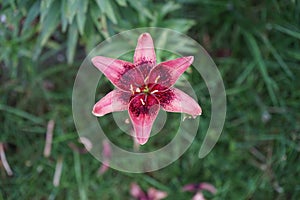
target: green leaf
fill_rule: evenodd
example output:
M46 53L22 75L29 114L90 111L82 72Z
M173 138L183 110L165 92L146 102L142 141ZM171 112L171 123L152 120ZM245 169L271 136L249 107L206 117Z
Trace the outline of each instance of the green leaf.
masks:
M116 0L116 1L118 5L126 7L127 5L126 0Z
M81 166L80 156L79 153L75 152L73 154L74 164L74 168L76 181L78 186L79 196L81 200L86 200L87 198L87 193L83 182Z
M86 44L85 47L86 52L90 52L95 46L99 41L100 39L100 35L96 29L96 27L94 25L92 20L87 20L85 26L85 31L83 36L82 37L84 43Z
M70 26L69 27L68 33L67 50L67 56L68 64L71 64L73 61L75 53L78 37L78 34L77 27L76 23L74 23Z
M73 23L73 20L76 14L77 10L78 7L79 9L79 5L81 0L68 0L66 12L66 18L68 19L68 23L71 24Z
M100 20L101 14L101 13L100 9L96 6L91 6L90 11L90 15L94 24L100 33L102 30L101 31L102 27L102 26L99 20Z
M273 27L277 30L281 32L291 36L297 39L300 39L300 32L298 31L294 31L279 25L275 24Z
M42 30L40 36L41 46L44 46L47 41L51 35L55 30L57 27L59 23L59 12L56 12L59 10L60 6L60 5L59 1L55 2L54 2L49 9L49 14L45 16L44 22L42 24Z
M66 15L68 11L67 2L68 1L62 1L61 6L61 20L62 28L62 32L66 32L68 23L68 19Z
M182 32L187 32L195 23L195 21L194 20L182 19L168 19L170 20L165 20L160 23L162 24L157 24L160 26L176 30Z
M147 18L152 19L153 17L153 16L146 6L141 3L143 2L139 1L133 0L128 0L128 1L130 4L136 11L144 16L149 17Z
M117 20L110 0L96 0L97 3L102 12L106 14L109 19L115 24L117 24Z
M39 117L33 115L29 113L19 109L5 105L0 104L0 110L1 112L5 112L10 113L19 117L32 121L34 123L40 124L43 123L43 119Z
M40 11L41 13L40 22L42 25L44 21L49 12L51 6L54 0L42 0L40 4ZM57 10L56 11L57 13Z
M159 13L161 17L161 19L165 17L168 14L175 11L176 10L180 9L180 5L170 1L171 2L168 2L162 6Z
M28 28L33 21L38 15L40 11L39 9L40 5L40 2L38 1L34 3L31 7L24 22L23 28L22 32L23 32L28 29Z
M289 56L293 58L293 59L300 60L300 51L298 51L286 50L285 53Z
M283 70L290 78L294 78L293 74L292 73L287 65L277 51L273 46L267 37L263 35L261 35L261 36L263 40L263 41L274 57Z
M78 9L77 7L78 11L76 17L77 21L78 29L81 35L85 34L84 33L84 28L86 20L86 14L88 5L88 1L79 1L78 5L77 3Z

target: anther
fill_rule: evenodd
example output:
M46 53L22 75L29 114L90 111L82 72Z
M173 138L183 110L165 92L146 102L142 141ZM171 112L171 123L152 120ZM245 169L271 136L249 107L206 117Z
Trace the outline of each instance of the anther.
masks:
M136 88L136 92L139 93L141 92L140 88Z

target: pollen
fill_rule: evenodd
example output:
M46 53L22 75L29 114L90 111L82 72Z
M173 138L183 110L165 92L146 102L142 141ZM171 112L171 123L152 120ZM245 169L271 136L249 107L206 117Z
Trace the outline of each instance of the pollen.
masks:
M157 83L160 77L161 76L157 76L155 80L155 83Z
M140 99L140 100L143 106L144 104L145 106L145 103L143 99Z
M155 90L150 93L153 94L159 91L157 90Z

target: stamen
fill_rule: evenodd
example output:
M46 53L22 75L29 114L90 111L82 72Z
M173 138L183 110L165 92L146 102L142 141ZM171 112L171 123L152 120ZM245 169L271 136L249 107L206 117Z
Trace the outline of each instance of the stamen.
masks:
M145 103L143 99L140 99L140 100L143 106L144 104L145 106Z
M136 88L136 92L139 93L141 92L140 88Z
M145 85L146 83L149 78L149 76L147 76L144 80Z
M160 91L156 90L155 90L150 93L153 94Z
M161 76L157 76L155 80L155 83L157 83L160 77Z
M134 93L134 91L133 86L134 85L130 84L130 90L132 93L133 95Z

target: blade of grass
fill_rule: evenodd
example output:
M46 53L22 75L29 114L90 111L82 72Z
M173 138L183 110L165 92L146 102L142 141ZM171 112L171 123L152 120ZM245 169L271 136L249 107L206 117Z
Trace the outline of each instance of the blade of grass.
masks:
M300 32L294 31L284 27L277 24L275 24L274 23L273 28L281 32L296 38L299 39L300 39Z
M6 105L0 104L0 111L2 111L10 113L20 117L31 121L35 123L39 124L43 123L43 119L35 116L29 113L16 108L11 107Z
M246 79L253 70L254 69L256 64L255 62L250 62L252 63L248 64L244 71L241 73L236 81L237 86L238 85L241 85Z
M73 152L74 163L75 175L78 187L79 195L79 196L81 200L86 200L87 198L86 192L82 182L81 165L80 160L80 156L78 152Z
M290 78L294 78L293 74L292 73L287 65L277 51L273 46L267 37L263 35L260 35L263 41L272 54L273 56L276 60L283 70Z
M68 64L72 64L73 62L76 49L77 42L78 38L78 33L77 24L75 22L70 26L69 27L68 33L67 52L67 60Z
M97 3L99 8L100 8L102 12L106 14L106 16L113 22L111 23L117 24L117 20L113 7L111 3L112 3L112 1L106 0L96 0Z
M276 83L271 79L268 73L268 71L264 61L262 57L261 52L257 43L253 35L248 32L244 30L242 30L242 32L243 34L249 49L255 61L257 62L259 70L260 71L268 91L270 97L273 104L276 105L278 104L278 101L275 94L274 87L276 87Z

